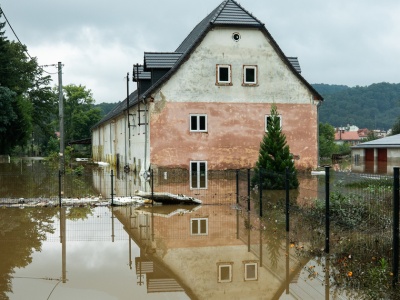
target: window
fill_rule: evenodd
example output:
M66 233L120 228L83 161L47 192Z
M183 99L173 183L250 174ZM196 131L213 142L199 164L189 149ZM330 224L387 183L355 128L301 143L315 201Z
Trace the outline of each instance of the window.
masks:
M257 85L257 66L243 66L243 85Z
M208 218L193 218L195 219L191 219L191 235L208 235Z
M253 280L257 280L258 278L258 264L253 262L251 263L245 263L245 280L248 281Z
M190 117L190 131L193 132L207 132L207 115L203 114L191 114Z
M232 280L232 263L219 263L218 266L218 282L231 282Z
M216 85L232 85L231 78L231 65L217 65L217 78Z
M265 118L265 132L269 131L267 130L268 122L269 124L272 120L272 119L270 115L266 115ZM281 129L282 127L282 119L281 115L278 115L279 121L279 125Z
M207 162L201 161L194 161L190 162L190 182L191 186L189 186L193 189L206 189L207 187Z

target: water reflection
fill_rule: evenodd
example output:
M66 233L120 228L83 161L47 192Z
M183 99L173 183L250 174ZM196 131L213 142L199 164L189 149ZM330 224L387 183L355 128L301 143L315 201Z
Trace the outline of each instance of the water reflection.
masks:
M14 208L0 209L0 245L1 255L0 272L1 276L0 299L46 299L50 294L53 299L129 299L133 297L157 299L289 299L306 292L320 299L326 287L315 280L315 286L299 278L308 265L314 263L309 257L299 256L289 235L277 228L266 228L256 216L229 206L180 206L134 207L127 206L114 208L40 208L20 209Z

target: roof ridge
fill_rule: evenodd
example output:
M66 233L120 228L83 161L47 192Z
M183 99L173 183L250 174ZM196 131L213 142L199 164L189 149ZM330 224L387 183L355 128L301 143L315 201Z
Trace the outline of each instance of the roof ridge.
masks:
M221 13L226 6L230 0L225 0L225 1L221 3L214 15L215 16L211 18L210 23L214 23L215 21Z

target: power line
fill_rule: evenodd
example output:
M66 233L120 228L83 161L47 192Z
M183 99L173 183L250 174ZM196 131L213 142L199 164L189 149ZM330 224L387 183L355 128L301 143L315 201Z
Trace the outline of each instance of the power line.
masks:
M10 23L7 18L5 14L3 9L0 6L0 11L4 17L7 23L11 29L17 39L19 43L23 46L23 45L20 40ZM33 59L26 49L25 51L30 58Z
M13 33L17 39L19 43L23 46L24 46L17 35L9 21L6 16L3 9L0 6L0 12L4 17L8 25L11 29ZM47 72L47 71L43 69L43 67L52 66L57 66L55 65L45 65L43 66L39 66L42 70L44 72L50 75L58 74L58 72L53 72L55 73L49 72ZM29 53L27 49L27 47L25 47L25 50L24 50L30 58L31 59L33 59Z

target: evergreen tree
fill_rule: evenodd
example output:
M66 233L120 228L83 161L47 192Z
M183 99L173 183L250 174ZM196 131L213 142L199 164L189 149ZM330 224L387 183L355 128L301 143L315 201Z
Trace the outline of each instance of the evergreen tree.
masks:
M267 120L267 130L260 145L259 157L255 169L255 173L252 179L253 186L261 183L263 189L275 189L273 190L285 189L285 173L287 166L290 175L289 180L289 187L292 189L298 187L297 173L289 147L286 142L286 136L282 133L279 114L278 113L276 105L272 105L270 115Z

